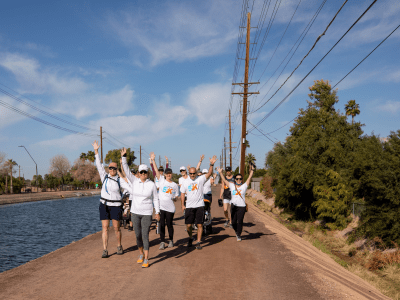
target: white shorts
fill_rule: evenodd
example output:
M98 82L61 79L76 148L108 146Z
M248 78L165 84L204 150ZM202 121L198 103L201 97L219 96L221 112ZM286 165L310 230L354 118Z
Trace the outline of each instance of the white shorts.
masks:
M225 199L223 199L223 203L231 204L231 200Z

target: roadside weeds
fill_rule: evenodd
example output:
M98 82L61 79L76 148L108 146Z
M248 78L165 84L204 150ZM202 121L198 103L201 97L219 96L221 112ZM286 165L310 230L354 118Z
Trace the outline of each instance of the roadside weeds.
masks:
M354 244L349 244L346 238L339 235L337 231L332 231L327 227L308 222L292 220L290 215L277 208L267 204L265 201L251 197L246 195L246 200L250 201L257 208L272 217L291 231L305 240L321 251L330 256L333 260L352 273L361 278L375 287L385 295L393 299L400 300L400 251L397 245L395 245L397 249L393 249L390 251L377 250L370 247L359 248ZM374 240L374 244L379 244L379 240Z

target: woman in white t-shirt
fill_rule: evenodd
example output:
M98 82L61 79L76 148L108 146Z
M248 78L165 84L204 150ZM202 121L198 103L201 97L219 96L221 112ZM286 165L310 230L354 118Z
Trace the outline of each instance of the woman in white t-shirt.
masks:
M165 249L165 226L167 226L170 240L168 247L171 248L173 247L173 236L174 234L173 221L175 210L175 205L174 203L179 195L179 189L177 184L172 181L172 171L170 168L166 168L164 173L165 177L161 175L155 161L155 156L154 152L150 152L150 157L151 163L154 167L155 173L159 183L159 190L160 212L160 235L161 243L159 249L161 250Z
M250 183L251 179L253 175L254 166L252 164L250 173L247 180L243 185L243 177L240 173L235 176L235 183L231 183L226 180L222 172L222 169L217 169L221 177L222 181L225 185L229 186L232 195L231 202L231 215L232 225L235 231L238 243L242 240L241 236L243 225L243 221L246 210L245 194Z

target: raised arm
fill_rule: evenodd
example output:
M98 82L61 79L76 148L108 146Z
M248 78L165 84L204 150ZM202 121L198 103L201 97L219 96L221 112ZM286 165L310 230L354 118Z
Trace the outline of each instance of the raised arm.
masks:
M251 181L252 176L253 176L254 169L254 165L251 164L251 170L248 178L246 182L246 183L248 187Z
M169 161L167 156L165 156L166 162L166 168L170 167L169 166Z
M214 164L217 160L217 158L215 154L211 159L210 157L210 165L209 170L207 174L205 174L206 179L207 179L212 175Z
M196 172L200 169L202 161L204 160L204 155L205 154L201 155L200 159L196 167Z
M160 174L155 161L155 157L156 157L153 151L152 153L151 151L150 156L150 162L152 166L153 170L153 175L157 177L158 180L160 180Z
M95 153L95 157L96 165L98 171L102 182L103 182L106 175L107 174L102 164L101 164L99 155L98 150L100 146L98 145L97 141L94 141L94 143L92 145L94 149Z
M229 186L229 183L225 178L222 172L222 169L220 168L219 167L218 171L220 175L223 185L222 184L222 190L223 192L224 187L223 187L224 185ZM222 196L222 192L221 193Z
M124 172L126 176L126 177L132 184L137 178L130 172L129 167L127 163L126 156L126 147L122 148L121 153L122 162L121 163L121 168Z

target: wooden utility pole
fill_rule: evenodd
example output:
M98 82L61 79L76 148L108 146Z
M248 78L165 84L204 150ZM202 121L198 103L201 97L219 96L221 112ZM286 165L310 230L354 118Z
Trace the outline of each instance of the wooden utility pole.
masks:
M247 112L248 114L247 101L248 95L255 94L259 94L259 92L248 92L249 85L255 84L259 84L259 82L248 82L249 68L249 63L250 57L249 59L250 45L250 33L251 13L247 13L247 26L246 47L245 70L244 79L244 83L232 83L232 85L239 85L243 87L243 93L231 93L236 94L243 95L243 100L242 123L242 132L240 144L241 152L240 168L240 172L243 176L245 173L245 168L246 138Z
M231 110L229 110L229 147L230 161L230 165L232 169L232 146L231 129Z
M19 167L19 175L18 179L20 180L20 164Z
M222 149L222 153L221 158L222 156L221 161L221 168L223 168L223 164L224 154L224 149ZM225 145L224 146L225 148Z
M159 167L161 167L161 158L159 154Z
M226 168L226 149L227 147L225 145L226 145L226 141L225 140L226 140L224 136L224 162L225 170Z
M142 157L141 144L140 147L140 164L142 164Z
M102 139L103 141L102 134L102 126L100 126L100 140L101 148L100 146L101 150L101 163L103 163L103 150Z

